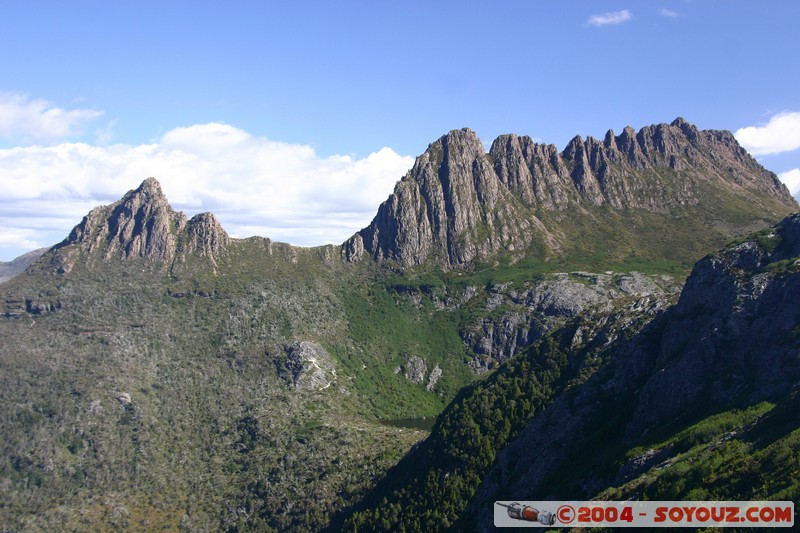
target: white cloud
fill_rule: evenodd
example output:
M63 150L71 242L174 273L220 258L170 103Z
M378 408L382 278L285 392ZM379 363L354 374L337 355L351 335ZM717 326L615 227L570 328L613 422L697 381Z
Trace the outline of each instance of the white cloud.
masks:
M9 247L18 248L22 250L32 250L43 247L43 245L37 241L31 239L35 233L33 230L21 228L3 228L3 230L0 234L0 248ZM5 260L15 259L12 256Z
M792 195L796 198L800 195L800 168L796 168L780 174L779 173L778 177L787 187L790 191Z
M413 158L400 156L388 147L362 158L337 155L321 158L310 146L282 143L255 136L227 124L211 123L173 129L153 144L96 146L80 143L64 143L49 147L33 146L0 150L0 235L6 236L0 243L0 251L15 242L18 248L29 248L40 243L50 245L62 240L93 206L111 203L150 176L156 177L173 207L190 215L205 211L214 212L230 234L241 237L257 234L298 245L338 244L369 223L381 202L391 193L394 185L413 164Z
M48 101L41 99L30 100L26 95L10 92L0 92L0 137L11 140L26 142L51 141L77 135L81 133L84 124L101 116L101 111L86 109L65 110L54 106Z
M800 112L782 112L771 117L768 123L763 126L752 126L739 129L735 132L735 136L739 143L753 155L766 155L792 151L800 148Z
M587 23L592 26L601 26L621 24L630 20L633 18L632 12L628 10L620 10L622 11L611 12L593 15L588 19Z
M681 16L680 13L664 8L660 10L660 15L667 18L677 18Z

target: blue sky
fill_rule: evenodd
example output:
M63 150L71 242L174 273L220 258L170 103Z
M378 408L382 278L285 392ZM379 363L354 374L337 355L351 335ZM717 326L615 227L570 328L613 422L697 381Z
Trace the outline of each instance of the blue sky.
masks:
M487 145L499 134L514 132L562 147L575 135L602 137L606 130L668 122L680 115L701 128L732 130L765 166L782 176L794 191L800 189L800 77L797 31L800 1L765 2L688 0L635 2L598 1L282 2L48 2L4 0L0 4L0 193L0 260L9 260L30 248L59 242L91 207L115 200L149 176L157 176L174 207L190 215L210 209L235 236L258 234L304 246L340 241L368 223L380 203L428 144L452 128L471 127Z

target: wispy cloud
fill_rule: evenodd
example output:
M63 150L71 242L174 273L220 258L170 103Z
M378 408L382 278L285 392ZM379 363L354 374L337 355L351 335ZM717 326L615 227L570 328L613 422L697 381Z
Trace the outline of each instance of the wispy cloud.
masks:
M662 17L669 18L678 18L682 15L680 13L670 10L671 9L662 8L659 13Z
M29 99L27 95L13 92L0 92L0 137L10 140L23 143L60 140L80 134L84 125L102 115L102 111L87 109L78 109L66 110L55 106L46 100L42 99Z
M117 123L117 119L109 121L106 125L101 128L95 130L96 144L103 146L110 144L114 137L114 129Z
M603 26L620 24L628 21L633 18L632 12L628 10L619 11L593 15L588 19L587 24L594 26Z
M17 249L32 250L44 247L44 245L37 241L29 239L35 234L35 230L24 228L3 228L3 230L0 234L0 249L4 247L9 247ZM13 259L11 256L7 260Z
M734 133L737 139L752 155L769 155L796 150L800 148L800 112L782 112L771 117L766 125L760 126L751 126L739 129Z
M174 208L185 211L189 216L204 211L213 211L230 234L241 237L257 234L298 245L313 245L341 242L369 223L380 203L388 197L394 185L413 164L413 158L399 155L387 147L361 158L344 155L321 157L310 146L276 142L219 122L172 129L153 144L94 146L82 143L63 143L52 146L29 146L0 150L0 234L0 249L27 248L54 244L62 240L92 207L113 202L150 175L156 177Z

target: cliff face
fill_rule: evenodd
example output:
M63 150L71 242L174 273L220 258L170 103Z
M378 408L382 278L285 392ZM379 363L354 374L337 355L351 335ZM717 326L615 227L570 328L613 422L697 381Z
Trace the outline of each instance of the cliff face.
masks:
M800 231L800 215L792 215L775 227L698 262L688 280L678 302L662 320L655 342L656 352L636 345L640 356L622 359L618 373L618 383L635 383L644 377L647 381L639 393L639 403L625 435L631 439L643 432L653 430L655 424L704 402L720 405L735 399L753 403L787 394L800 380L797 327L800 322Z
M646 442L650 448L645 453L616 456L608 454L596 462L588 461L572 489L576 498L590 498L608 487L620 487L615 495L621 499L647 491L665 490L666 483L656 481L660 471L679 461L686 450L682 445L679 421L693 421L732 409L742 412L764 402L777 405L775 412L758 418L741 428L731 425L725 434L708 443L693 440L693 445L706 444L708 453L731 454L728 466L706 480L724 479L738 468L733 450L738 446L745 450L761 431L772 431L771 439L784 437L769 425L782 415L788 424L781 432L797 429L797 386L800 375L797 328L800 316L800 216L792 215L775 227L698 262L687 282L677 304L661 315L629 342L614 347L613 363L577 390L560 396L499 454L466 512L482 523L480 529L489 530L492 524L481 515L482 505L501 494L521 499L558 499L569 482L554 484L559 472L571 470L567 464L595 445L599 420L604 420L606 449L632 450ZM651 434L662 435L666 427L679 434L661 444ZM778 487L787 482L779 471L764 476ZM693 488L693 474L688 467L684 467L685 492ZM753 490L761 490L758 480L762 472L750 472ZM693 462L704 462L704 448L695 448ZM742 482L740 497L748 497L749 483ZM761 443L751 453L761 452L767 444Z
M750 236L697 263L676 304L669 306L652 294L637 294L604 310L596 307L546 332L529 349L505 361L494 373L466 389L440 414L431 435L408 454L345 521L350 526L380 523L384 529L447 527L454 530L494 530L492 508L497 500L659 500L796 499L798 488L793 454L798 448L800 389L800 215L792 215L776 226Z
M513 248L515 242L528 242L533 221L527 221L508 190L499 181L479 139L471 130L464 129L450 132L431 145L423 155L418 158L410 172L399 182L393 195L380 206L373 223L344 245L352 251L346 255L353 260L365 251L378 260L387 259L410 265L423 263L430 258L454 264L466 263L480 256L486 256L504 247Z
M740 146L728 131L702 131L680 118L669 124L651 125L637 132L627 126L620 136L609 130L603 140L575 137L561 153L555 146L534 143L528 136L504 135L494 140L488 155L474 132L467 129L452 131L431 145L398 184L393 194L381 205L374 221L344 244L344 256L355 261L365 253L379 260L392 260L411 267L431 260L458 267L502 252L517 256L536 243L547 253L558 253L570 240L557 225L543 221L542 212L589 212L602 225L604 216L592 208L607 206L617 211L634 210L668 214L679 208L718 204L727 193L755 204L778 219L797 207L792 197L774 174L765 170Z
M195 254L209 259L215 264L215 258L222 254L231 241L230 238L214 215L211 213L200 213L189 220L184 238L185 244L183 247L186 254Z
M181 212L173 211L156 178L148 178L137 189L130 191L114 204L95 208L74 228L68 237L54 248L51 263L59 273L68 273L77 262L84 261L88 267L114 259L129 260L136 258L166 265L189 254L195 254L212 260L229 244L230 239L212 213L198 214L190 220Z

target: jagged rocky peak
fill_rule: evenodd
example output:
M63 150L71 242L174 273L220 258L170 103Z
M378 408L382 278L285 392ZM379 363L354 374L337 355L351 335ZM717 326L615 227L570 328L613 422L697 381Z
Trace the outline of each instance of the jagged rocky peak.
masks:
M88 255L99 251L105 259L120 258L127 259L138 257L156 260L171 260L174 256L177 240L177 233L183 230L187 221L185 215L172 209L162 191L159 182L154 178L148 178L136 189L125 194L121 200L110 205L95 208L75 227L67 239L58 246L75 245Z
M196 253L201 256L213 259L222 252L230 242L230 238L217 219L211 212L196 214L187 224L188 242L186 250L189 254Z
M682 117L677 117L670 125L670 126L678 128L683 132L690 141L696 140L698 133L697 127L692 124L688 122Z
M584 142L577 136L562 154L564 158L571 161L575 159L575 154L581 154L576 145L584 144L584 151L591 154L593 166L599 161L625 162L633 168L645 168L655 166L664 166L665 158L668 166L672 157L693 157L698 154L690 148L697 141L698 129L680 117L669 124L660 124L643 127L638 132L630 126L626 126L618 137L609 129L601 143L590 137Z
M410 265L420 264L432 259L440 262L446 266L466 263L509 246L525 232L529 224L515 212L512 205L504 197L509 191L500 181L480 140L474 132L466 129L451 131L430 145L396 186L393 194L380 207L371 225L358 233L344 244L343 253L348 260L356 260L366 253L379 260L390 260ZM514 217L519 223L512 224Z
M560 156L556 146L536 143L529 137L506 134L499 137L493 142L489 153L494 162L494 169L502 183L512 192L519 196L525 203L550 208L565 207L569 202L571 196L569 186L569 172Z
M522 257L535 241L547 253L562 250L569 240L557 226L548 227L542 220L541 212L577 210L584 216L594 207L607 206L617 210L634 209L669 215L672 209L715 204L723 196L738 196L744 201L764 207L766 215L760 220L776 221L797 206L785 186L747 154L730 133L711 130L701 131L680 117L669 124L650 125L637 131L627 125L619 136L609 129L603 139L574 137L560 153L555 146L536 143L529 137L510 134L496 138L487 155L475 133L469 129L453 130L429 146L379 209L371 224L342 245L342 255L350 261L370 256L411 266L434 261L445 267L458 267L502 253L513 257Z
M179 254L194 254L213 258L231 241L214 216L209 213L200 214L188 221L185 214L172 209L157 180L151 177L143 181L137 189L129 191L118 201L109 205L96 207L76 226L65 240L54 248L51 261L57 272L64 273L69 272L77 262L83 260L88 266L116 259L142 259L167 265L171 264Z

